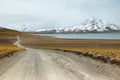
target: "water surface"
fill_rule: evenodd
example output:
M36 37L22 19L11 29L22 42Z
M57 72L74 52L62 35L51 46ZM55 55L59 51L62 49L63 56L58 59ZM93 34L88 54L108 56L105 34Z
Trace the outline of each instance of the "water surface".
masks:
M120 33L87 33L83 34L34 34L32 35L45 36L51 36L61 38L68 38L81 39L120 39Z

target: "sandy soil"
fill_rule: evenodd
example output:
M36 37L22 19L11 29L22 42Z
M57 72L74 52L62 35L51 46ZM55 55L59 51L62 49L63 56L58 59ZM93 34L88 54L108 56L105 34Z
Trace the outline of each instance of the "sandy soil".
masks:
M20 42L19 37L17 37L18 39L18 41L14 44L20 47L22 47L26 49L27 50L23 52L19 52L18 56L17 54L16 57L17 58L10 57L10 58L6 64L2 67L6 67L2 72L2 69L4 68L0 68L0 80L120 80L120 70L119 66L107 64L103 63L99 61L96 61L92 59L86 57L80 56L74 55L76 54L71 54L60 51L51 50L35 49L24 47L18 43ZM0 66L1 66L3 62L4 65L4 59ZM11 66L7 67L5 66L9 65ZM14 60L12 63L11 60ZM21 55L22 53L22 57ZM8 63L10 64L7 64Z
M37 49L44 48L92 48L107 49L120 49L120 40L116 40L118 39L114 40L100 39L70 39L60 38L50 37L38 36L34 36L30 35L28 36L20 36L21 42L22 45L33 48L39 48Z

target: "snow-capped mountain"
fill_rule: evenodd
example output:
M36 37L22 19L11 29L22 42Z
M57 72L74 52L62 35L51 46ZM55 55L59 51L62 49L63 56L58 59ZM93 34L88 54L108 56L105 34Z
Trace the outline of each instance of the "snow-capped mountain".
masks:
M2 27L14 30L24 32L33 32L37 30L35 29L40 27L39 26L38 24L5 24L0 26L2 26Z
M37 30L37 32L42 33L77 33L92 32L107 32L116 31L120 31L120 26L118 26L113 23L107 22L108 21L103 21L100 19L92 18L94 19L89 19L85 21L85 22L80 25L71 27L64 28L50 29L41 29Z
M12 24L6 25L8 24L2 26L6 26L4 27L7 28L23 32L29 32L44 33L80 33L95 32L114 32L112 31L116 32L114 31L120 32L120 26L117 25L111 22L104 21L100 19L94 18L90 19L88 19L80 25L66 27L64 28L60 28L46 29L40 29L40 24L31 24L33 25L28 24L24 24L20 25L21 24L17 25L19 24Z

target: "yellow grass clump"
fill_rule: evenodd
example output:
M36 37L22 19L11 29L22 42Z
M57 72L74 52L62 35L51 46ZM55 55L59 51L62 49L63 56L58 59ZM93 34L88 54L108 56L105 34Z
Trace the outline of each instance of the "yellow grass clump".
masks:
M113 60L120 61L120 49L111 49L113 48L109 49L97 48L56 48L52 47L54 48L50 47L52 48L46 47L46 49L54 49L58 50L67 51L77 52L82 54L86 54L90 55L90 54L95 57L102 56L105 58L110 58L108 59Z
M14 45L0 45L0 57L7 56L7 55L11 55L15 52L21 50L22 50L22 49Z
M72 48L74 49L66 49L64 50L76 51L80 52L84 54L85 53L92 54L94 56L104 56L106 58L110 58L111 60L115 60L119 61L120 59L120 49L107 49L93 48L77 48L79 49L75 48L76 49Z

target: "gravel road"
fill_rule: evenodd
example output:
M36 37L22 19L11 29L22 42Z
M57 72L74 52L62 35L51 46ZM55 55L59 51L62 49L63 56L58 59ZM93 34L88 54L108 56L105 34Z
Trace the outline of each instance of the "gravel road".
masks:
M19 52L18 52L19 54L17 56L13 56L17 58L15 59L14 59L11 57L8 61L9 65L12 64L10 65L12 66L6 67L8 64L4 65L6 68L5 70L1 70L4 68L0 68L0 80L120 80L120 70L119 66L114 65L106 64L102 62L91 59L87 57L79 56L75 55L77 54L68 53L60 51L50 50L36 49L24 47L18 43L20 42L19 37L17 37L18 39L19 40L15 43L14 44L20 47L22 47L26 49L25 51ZM12 62L11 63L12 58L14 61ZM4 59L0 66L1 66L3 62L3 65ZM19 55L20 54L22 54L22 57ZM20 59L19 57L20 56Z

